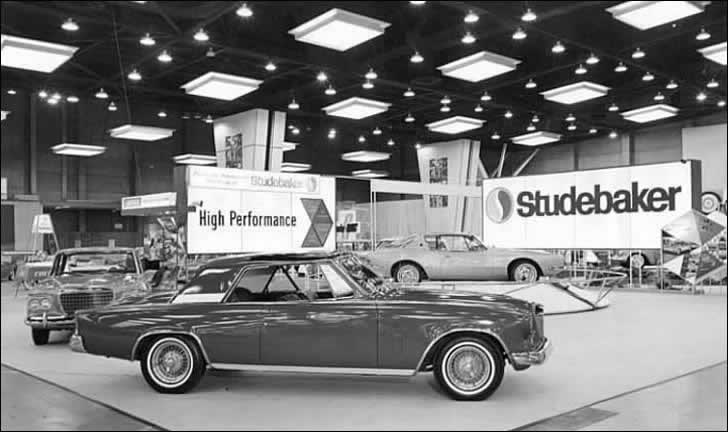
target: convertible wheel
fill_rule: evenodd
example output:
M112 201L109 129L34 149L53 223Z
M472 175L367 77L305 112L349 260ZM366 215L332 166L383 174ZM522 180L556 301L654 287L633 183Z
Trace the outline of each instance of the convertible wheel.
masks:
M423 278L422 272L418 266L414 264L410 263L403 263L398 266L395 272L395 281L405 283L416 283L420 282Z
M32 328L32 338L35 345L46 345L49 340L50 330L42 329L38 329Z
M157 391L163 393L183 393L195 387L203 375L205 367L204 361L197 345L179 336L168 336L156 340L146 351L141 360L142 373L148 384Z
M631 269L638 270L642 269L646 264L647 262L645 255L639 253L635 253L630 255L629 262Z
M523 261L516 264L511 270L510 279L517 282L532 283L537 281L539 276L538 270L533 263Z
M499 386L503 377L505 364L502 355L488 342L472 337L462 337L454 340L447 344L438 354L434 369L436 378L442 387L454 400L483 400L489 397Z

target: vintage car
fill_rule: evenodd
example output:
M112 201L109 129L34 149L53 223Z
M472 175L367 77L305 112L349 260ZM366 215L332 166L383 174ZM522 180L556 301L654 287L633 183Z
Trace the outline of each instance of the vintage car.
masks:
M373 267L384 275L393 277L395 281L406 283L419 282L426 279L433 280L473 280L535 282L539 277L552 275L564 266L564 260L562 256L538 250L525 250L498 248L488 248L474 235L458 233L433 233L422 235L413 235L382 245L373 251L362 255L371 263Z
M31 327L32 339L37 346L48 343L50 330L71 330L75 328L74 314L77 310L106 305L112 301L130 295L149 292L149 288L143 276L143 270L134 249L122 248L77 248L61 250L57 253L51 267L49 276L29 288L25 323Z
M161 393L182 393L194 388L207 369L391 375L408 376L432 370L443 388L455 399L478 400L488 398L501 383L507 362L517 371L545 362L551 348L543 330L543 310L540 305L504 296L448 291L408 291L394 288L352 254L309 253L305 254L257 254L216 259L203 265L193 279L173 296L156 295L140 299L128 299L109 306L77 313L77 327L70 344L73 350L98 355L140 361L142 374L151 387Z

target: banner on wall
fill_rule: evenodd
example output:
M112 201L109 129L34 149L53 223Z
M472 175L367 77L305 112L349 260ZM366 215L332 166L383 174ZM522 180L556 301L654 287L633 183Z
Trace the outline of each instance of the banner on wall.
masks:
M701 176L699 161L682 161L669 163L582 171L553 174L491 179L484 180L482 184L484 241L487 245L512 248L575 249L659 249L661 245L661 228L691 209L699 209Z
M192 254L201 253L286 252L336 249L333 218L335 202L335 179L313 175L278 173L213 167L189 166L186 179L187 227L187 251Z

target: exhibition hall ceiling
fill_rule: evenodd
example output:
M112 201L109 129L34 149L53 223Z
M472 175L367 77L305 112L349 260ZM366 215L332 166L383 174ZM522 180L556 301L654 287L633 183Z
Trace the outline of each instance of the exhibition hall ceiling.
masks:
M657 122L691 118L724 110L726 91L725 43L727 2L630 2L626 10L619 2L600 1L584 2L537 1L525 2L364 2L86 1L21 2L2 1L3 66L2 71L3 93L15 89L63 95L56 103L73 103L79 99L95 99L102 87L110 102L152 105L190 119L210 119L260 106L289 112L289 133L320 133L307 125L331 121L367 138L383 130L382 139L393 135L411 137L412 142L467 137L496 144L537 130L562 135L562 142L629 130ZM23 70L25 41L5 37L12 36L71 46L70 59L55 66L56 57L48 57L44 72ZM634 10L636 4L672 3L671 9ZM434 131L432 125L453 117L451 127ZM626 117L622 115L653 105L665 105ZM119 110L120 123L129 113ZM13 59L11 48L22 54Z

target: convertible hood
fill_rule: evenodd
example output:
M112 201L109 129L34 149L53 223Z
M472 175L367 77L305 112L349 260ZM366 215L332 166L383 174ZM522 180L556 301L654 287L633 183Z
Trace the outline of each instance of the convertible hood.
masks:
M116 287L134 280L134 276L129 274L121 273L92 273L90 274L64 274L51 279L48 282L56 288L61 289L87 289L92 288L107 287L111 288Z
M463 291L459 291L439 289L424 289L402 288L388 298L389 300L434 303L476 303L496 307L500 307L522 311L530 311L531 307L530 302L504 295Z

